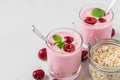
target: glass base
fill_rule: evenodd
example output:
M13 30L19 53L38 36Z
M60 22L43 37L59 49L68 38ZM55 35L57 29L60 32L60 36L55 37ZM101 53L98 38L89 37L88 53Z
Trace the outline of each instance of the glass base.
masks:
M77 72L72 73L67 75L63 75L57 74L51 71L49 71L50 75L54 78L58 79L59 80L75 80L79 77L81 68L81 65Z

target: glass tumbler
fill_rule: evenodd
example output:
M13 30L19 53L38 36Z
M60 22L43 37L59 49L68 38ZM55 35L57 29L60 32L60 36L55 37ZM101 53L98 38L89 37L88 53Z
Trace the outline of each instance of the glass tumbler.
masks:
M81 52L83 41L82 37L80 33L73 29L65 28L58 28L60 29L56 29L48 33L47 38L50 41L54 43L53 36L54 35L59 35L64 39L65 36L70 36L74 38L74 41L71 43L74 44L76 48L75 50L71 52L67 52L62 49L55 48L57 47L53 45L51 45L46 42L48 53L47 52L47 57L49 69L50 74L54 77L65 78L73 80L75 78L79 75L79 73L81 66Z

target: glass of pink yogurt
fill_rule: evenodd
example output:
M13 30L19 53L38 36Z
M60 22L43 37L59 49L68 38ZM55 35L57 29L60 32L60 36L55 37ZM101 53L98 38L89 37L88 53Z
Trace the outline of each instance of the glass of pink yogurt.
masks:
M105 11L107 7L101 4L96 4L98 5L93 4L92 5L88 5L80 10L79 14L80 20L80 32L83 38L83 40L84 44L88 45L88 43L93 43L94 41L94 39L98 39L98 40L107 38L111 38L112 27L112 23L114 16L113 12L111 9L106 15Z
M63 28L59 28L61 29L56 29L52 31L49 34L48 32L47 39L49 40L53 43L55 44L53 45L51 45L47 43L46 42L47 46L47 51L48 49L47 57L49 69L50 74L54 77L58 77L62 80L64 80L64 78L73 80L75 78L79 75L79 73L81 66L81 52L83 40L81 35L80 34L80 33L73 29Z

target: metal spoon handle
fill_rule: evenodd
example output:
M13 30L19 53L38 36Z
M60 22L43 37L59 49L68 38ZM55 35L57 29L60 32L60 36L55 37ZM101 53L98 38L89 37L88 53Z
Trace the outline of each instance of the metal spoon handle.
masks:
M32 27L32 31L38 36L45 41L52 45L54 44L52 43L47 39L46 40L46 36L45 38L33 24Z
M112 7L114 5L117 0L113 0L111 4L109 6L106 11L106 15Z

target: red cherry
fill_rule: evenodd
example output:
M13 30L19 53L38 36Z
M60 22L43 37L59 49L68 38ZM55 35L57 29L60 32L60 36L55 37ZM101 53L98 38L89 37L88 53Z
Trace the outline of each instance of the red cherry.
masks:
M97 21L97 19L93 17L86 17L84 21L89 24L90 24L94 25Z
M88 51L86 50L82 50L82 55L81 59L82 57L81 61L85 61L87 58Z
M112 30L111 36L112 38L115 34L115 29L113 27Z
M82 57L86 56L88 53L88 51L86 50L82 50Z
M40 49L40 51L38 53L38 57L43 60L46 60L47 58L47 53L46 48L44 48Z
M65 36L64 38L64 42L68 43L72 43L73 41L73 37L69 36Z
M63 50L67 52L71 52L75 50L75 45L73 44L67 43L66 45L65 43Z
M32 74L35 80L42 80L44 78L45 74L43 70L41 69L40 69L33 71L33 74Z
M102 23L106 22L106 19L102 18L99 18L98 21Z
M88 57L86 56L84 57L82 57L81 61L84 61L88 59Z

